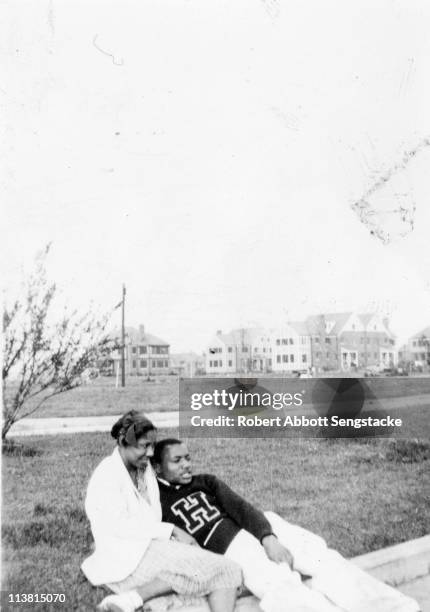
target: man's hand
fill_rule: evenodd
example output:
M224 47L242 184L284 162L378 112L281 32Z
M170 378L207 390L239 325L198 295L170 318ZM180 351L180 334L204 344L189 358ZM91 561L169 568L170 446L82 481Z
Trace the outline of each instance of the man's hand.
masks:
M262 544L268 558L272 561L279 563L287 563L293 570L293 558L291 554L288 549L281 544L277 538L273 535L268 535L262 539Z
M174 539L179 542L186 544L197 546L199 546L199 545L195 538L189 534L184 530L176 526L173 528L172 535L172 539Z

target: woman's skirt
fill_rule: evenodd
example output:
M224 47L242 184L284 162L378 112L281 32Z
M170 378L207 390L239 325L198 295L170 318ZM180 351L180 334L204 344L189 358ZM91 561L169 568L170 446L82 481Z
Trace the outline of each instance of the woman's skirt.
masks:
M201 596L206 595L214 590L224 588L238 588L242 583L242 575L240 567L235 563L222 556L202 549L198 547L169 540L153 539L150 544L136 569L127 578L115 583L110 583L106 586L116 593L134 589L156 578L160 579L169 584L172 590L181 595Z

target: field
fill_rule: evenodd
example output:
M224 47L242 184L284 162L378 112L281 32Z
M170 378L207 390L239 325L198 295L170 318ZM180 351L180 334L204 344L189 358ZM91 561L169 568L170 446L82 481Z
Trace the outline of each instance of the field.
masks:
M189 441L197 471L214 472L260 508L274 510L286 518L322 535L334 547L348 557L424 535L430 531L430 511L428 500L430 485L430 445L428 441L352 440L289 440L257 439L241 440L207 439ZM92 538L83 508L85 486L92 470L102 457L111 452L113 442L106 433L26 438L24 448L13 451L3 457L3 590L16 593L66 593L67 603L50 609L87 611L92 609L105 593L88 585L79 569L81 561L90 551ZM20 606L19 610L49 610L41 604L29 607ZM159 431L159 437L175 434L173 430Z
M154 379L151 383L140 377L128 377L125 388L115 387L115 379L111 377L100 377L80 387L57 396L47 401L40 410L34 413L33 417L47 417L98 416L114 414L120 414L132 409L149 412L156 411L165 411L178 410L178 377L172 376Z
M178 391L179 387L178 378L174 376L167 376L148 382L143 377L128 377L125 388L115 388L115 378L101 377L92 381L85 385L57 396L47 401L43 407L31 416L37 417L47 417L98 416L120 414L130 409L134 409L146 412L159 411L170 411L178 409ZM371 391L377 384L378 391L381 397L411 396L426 393L430 395L430 377L385 377L387 378L365 379L365 383ZM292 384L297 384L299 379L291 379Z

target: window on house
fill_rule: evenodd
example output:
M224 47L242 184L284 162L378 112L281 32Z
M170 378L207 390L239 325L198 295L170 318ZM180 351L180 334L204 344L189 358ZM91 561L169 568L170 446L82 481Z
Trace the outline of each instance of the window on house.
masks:
M306 354L302 354L302 363L306 363L307 361L307 356Z
M147 360L143 359L141 359L140 362L140 367L145 368L147 367Z
M132 367L134 368L138 367L137 366L136 360L133 360L132 363Z
M248 347L244 346L242 348L242 352L248 352Z
M328 337L325 338L325 343L327 344L331 344L331 339Z
M267 352L266 351L266 348L263 348L263 353Z
M140 346L139 349L139 354L143 354L146 353L146 346Z
M294 342L293 338L289 338L289 344L292 345L294 344Z
M228 348L228 352L231 353L233 349L232 348L230 345Z
M282 344L285 345L288 343L287 339L285 338L282 339Z
M137 350L137 348L136 347L132 347L132 353L135 354L136 354Z
M229 360L228 362L228 366L231 367L232 367L232 360Z
M315 337L314 340L316 344L319 344L320 340L319 341L319 337Z
M284 354L283 356L282 354L282 359L283 363L288 363L288 355Z
M277 358L276 359L277 363L281 363L281 355L277 355Z
M290 362L293 363L294 363L294 355L292 354L290 354Z
M219 360L219 366L222 367L222 360Z

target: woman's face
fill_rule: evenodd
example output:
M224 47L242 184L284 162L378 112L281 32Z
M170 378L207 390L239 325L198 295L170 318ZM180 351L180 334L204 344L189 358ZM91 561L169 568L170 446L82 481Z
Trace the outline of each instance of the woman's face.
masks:
M127 468L133 468L143 470L145 470L151 457L153 456L154 446L156 439L156 431L148 431L145 435L138 438L136 446L126 445L127 446L121 445L121 455Z

